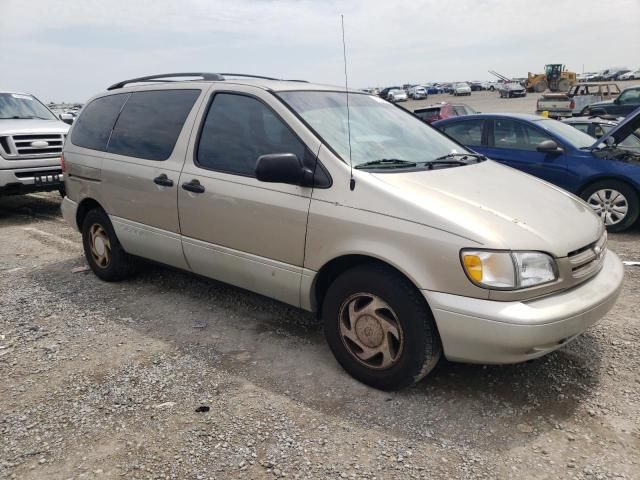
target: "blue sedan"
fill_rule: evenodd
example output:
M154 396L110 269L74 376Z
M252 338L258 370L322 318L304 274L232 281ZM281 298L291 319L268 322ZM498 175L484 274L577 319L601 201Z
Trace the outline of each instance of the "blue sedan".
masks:
M482 114L451 118L435 122L432 125L465 146L492 159L555 184L581 197L599 214L610 232L622 231L634 224L640 214L640 108L598 140L566 124L539 116L524 114Z

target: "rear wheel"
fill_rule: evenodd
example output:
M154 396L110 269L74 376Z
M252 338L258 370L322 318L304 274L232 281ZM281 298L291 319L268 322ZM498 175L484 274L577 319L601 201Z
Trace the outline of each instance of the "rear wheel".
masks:
M83 245L86 259L93 272L101 279L107 281L115 281L123 279L129 276L135 271L136 259L124 251L117 238L108 216L103 210L95 209L87 213L82 226Z
M432 314L422 295L406 278L390 268L380 265L371 264L353 268L345 272L331 284L324 299L322 313L326 339L334 355L343 368L355 378L373 387L385 390L399 389L417 382L433 369L441 356L442 348Z
M640 204L637 193L633 188L626 184L615 180L598 182L590 186L582 192L581 196L594 210L596 214L600 216L608 231L613 232L620 232L625 230L632 226L638 218L640 211Z

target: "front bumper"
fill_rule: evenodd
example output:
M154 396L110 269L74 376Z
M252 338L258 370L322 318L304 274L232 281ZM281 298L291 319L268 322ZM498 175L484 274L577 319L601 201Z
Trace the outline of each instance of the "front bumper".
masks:
M521 362L542 356L561 347L601 319L614 305L621 290L624 274L624 267L615 253L608 250L601 271L593 278L570 290L525 302L502 302L465 297L438 292L423 291L434 315L443 345L444 353L447 359L462 362L496 364Z
M19 194L40 191L47 191L58 190L64 187L63 175L59 166L49 166L26 168L4 169L0 170L0 194Z

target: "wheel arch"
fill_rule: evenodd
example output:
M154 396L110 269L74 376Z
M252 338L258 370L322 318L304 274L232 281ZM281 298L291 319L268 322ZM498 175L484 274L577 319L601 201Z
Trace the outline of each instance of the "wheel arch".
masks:
M311 284L310 295L311 310L321 316L322 304L327 291L332 282L340 275L344 272L352 268L365 264L376 264L384 266L393 270L408 280L415 288L419 290L416 282L404 271L392 263L386 260L366 254L353 253L342 255L334 258L323 265L315 275Z
M99 209L107 212L98 201L92 198L88 197L82 200L78 205L76 212L76 223L78 230L82 231L82 225L86 216L90 211L94 209Z
M580 187L578 191L578 196L582 197L582 195L587 189L595 184L608 181L615 181L626 185L633 189L640 200L640 184L636 183L632 181L627 177L612 175L609 174L590 178L584 183Z

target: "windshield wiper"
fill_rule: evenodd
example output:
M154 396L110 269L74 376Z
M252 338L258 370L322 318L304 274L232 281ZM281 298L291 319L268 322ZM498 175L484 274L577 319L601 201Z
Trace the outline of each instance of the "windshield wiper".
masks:
M485 156L479 154L467 153L450 153L429 161L423 163L453 163L468 164L467 160L473 159L478 163L487 159Z
M469 160L475 160L476 163L486 160L486 157L482 155L469 153L449 153L449 154L438 157L433 160L422 162L419 164L424 165L431 169L436 165L464 166L470 164Z
M379 168L405 168L416 167L417 163L399 159L391 158L385 158L362 163L353 168L359 169L363 169L372 167Z
M13 115L15 116L7 117L0 117L0 119L31 119L40 118L42 117L26 116L21 116Z

